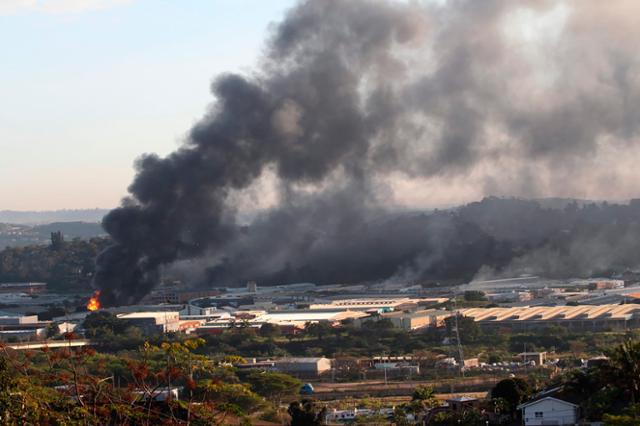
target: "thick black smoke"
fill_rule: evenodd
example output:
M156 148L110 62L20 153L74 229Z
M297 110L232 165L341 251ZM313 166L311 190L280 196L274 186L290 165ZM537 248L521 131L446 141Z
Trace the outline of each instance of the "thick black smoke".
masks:
M506 200L493 198L465 206L458 211L460 219L475 224L498 240L508 243L512 259L508 264L487 265L479 271L476 278L514 277L525 273L553 278L567 278L621 275L626 272L632 271L637 273L640 269L640 200L632 200L629 204L587 203L581 206L574 201L558 208L546 208L534 201Z
M472 275L483 263L504 264L502 243L476 225L460 222L457 216L442 214L427 218L390 217L388 211L398 180L471 178L486 192L502 187L523 195L537 194L541 187L561 184L569 190L604 184L582 169L579 162L633 148L640 122L636 106L640 98L639 60L635 47L640 32L631 18L640 7L630 3L587 2L578 9L559 1L450 0L439 6L414 2L354 0L302 0L274 30L261 65L253 76L223 75L212 84L216 103L193 130L182 148L165 158L147 154L137 162L137 175L129 190L131 196L104 218L104 226L115 243L98 257L95 284L106 304L135 303L157 283L160 267L193 258L209 282L232 284L250 278L276 282L305 279L362 281L421 274L426 270L439 277L456 268L465 276ZM272 181L266 196L276 199L248 225L239 223L241 194L265 181ZM450 259L454 252L475 260L457 264Z

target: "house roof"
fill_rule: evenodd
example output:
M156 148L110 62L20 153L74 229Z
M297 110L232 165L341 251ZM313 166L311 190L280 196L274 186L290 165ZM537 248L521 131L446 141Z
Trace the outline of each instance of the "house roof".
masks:
M518 410L534 405L546 400L553 400L558 402L561 403L575 407L578 407L578 405L567 401L552 397L545 397L536 400L527 402L519 405L517 407Z

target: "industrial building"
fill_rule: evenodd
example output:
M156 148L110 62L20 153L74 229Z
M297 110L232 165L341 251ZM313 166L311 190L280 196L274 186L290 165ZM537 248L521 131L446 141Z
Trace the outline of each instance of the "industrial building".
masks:
M367 317L368 313L357 311L328 309L326 310L308 310L274 311L258 316L251 321L255 323L269 323L283 325L295 324L304 326L308 322L321 322L338 323L347 319L353 319Z
M0 293L15 293L36 294L40 294L47 291L47 283L38 283L26 282L24 283L0 283Z
M524 331L543 327L556 326L562 326L577 331L600 330L623 330L640 327L640 304L617 305L581 306L547 306L500 308L475 308L463 309L459 311L462 315L473 318L482 328L507 328L516 331Z
M242 321L244 327L259 329L257 328L266 323L278 325L283 334L294 334L303 329L307 323L311 323L324 322L336 325L345 320L350 319L354 319L370 316L365 312L334 309L313 311L305 310L271 311L235 311L233 315L211 320L197 328L196 332L200 334L219 334Z
M525 352L517 354L523 363L529 363L533 362L534 364L539 366L544 364L546 362L547 354L546 352Z
M334 309L338 308L351 310L368 311L372 311L397 310L402 308L415 307L422 305L434 305L440 303L446 302L449 298L414 298L405 297L401 298L367 298L334 300L327 303L318 303L310 304L308 309L313 310Z
M595 290L616 289L621 289L625 287L625 284L623 280L603 279L598 280L593 280L589 281L588 286L587 284L589 290Z
M485 296L488 301L495 303L501 303L522 302L529 301L533 299L533 294L529 291L518 291L513 290L509 291L502 291L491 293L486 293Z
M369 321L378 321L384 319L390 320L394 327L406 330L412 330L425 327L439 327L444 325L444 320L451 315L451 312L441 310L429 309L412 312L404 312L404 311L384 313L374 316L370 316L356 319L354 323L355 327L361 327L364 322Z
M216 290L212 290L208 289L204 290L179 290L171 288L162 288L152 292L143 299L143 301L154 304L167 303L185 303L193 299L217 296L221 293Z
M34 324L38 323L38 315L30 315L28 316L0 316L0 327L9 326L13 326L29 324Z
M285 373L299 377L303 377L307 378L316 377L331 371L332 365L332 360L325 357L293 357L289 358L283 358L274 360L268 359L260 361L252 359L247 363L238 363L233 366L241 370L251 370L276 371Z
M306 358L285 358L274 361L274 369L278 371L293 375L299 377L307 377L318 376L331 370L331 360L324 357L310 357Z
M5 341L15 341L38 340L46 337L46 329L50 322L39 322L37 315L21 316L10 316L0 316L0 340Z
M148 334L164 333L178 331L180 328L179 312L161 312L155 311L157 312L135 312L123 314L119 314L118 318L126 322L130 325L140 328L144 332Z

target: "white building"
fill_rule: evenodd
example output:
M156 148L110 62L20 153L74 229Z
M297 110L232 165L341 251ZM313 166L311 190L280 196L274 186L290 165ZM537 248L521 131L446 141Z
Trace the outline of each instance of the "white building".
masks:
M496 303L505 303L520 302L529 301L533 299L532 291L519 291L513 290L511 291L503 292L486 293L486 297L488 301Z
M70 333L74 331L76 328L78 324L73 323L69 322L62 322L57 324L58 329L58 333L62 334L66 333Z
M127 322L131 325L139 328L144 332L150 334L159 333L174 332L179 330L180 323L178 310L174 312L168 311L159 311L157 312L134 312L121 314L117 315L119 319Z
M38 315L20 316L15 316L0 316L0 326L13 326L31 324L38 324Z
M274 361L275 365L274 366L276 370L290 374L301 374L307 376L317 376L329 371L331 368L331 360L324 357L310 357L306 358L285 358Z
M362 408L364 409L353 408L355 409L339 410L335 409L327 412L325 419L325 423L352 423L357 417L379 415L390 419L394 413L394 408L381 408L377 410ZM414 420L413 416L408 415L407 418L410 422Z
M528 426L557 425L573 425L578 423L578 405L552 397L546 397L541 399L519 405L517 409L522 410L523 425Z
M381 309L388 309L392 310L405 305L410 305L417 306L420 304L425 305L432 304L430 305L446 302L449 298L421 298L399 297L393 297L389 298L369 298L347 299L334 300L329 302L315 303L309 305L309 310L323 310L340 308L355 311L373 311Z
M228 312L224 311L220 311L215 307L202 307L190 304L187 303L179 312L181 318L186 317L194 316L201 317L216 317L222 315L231 316Z
M313 311L309 310L281 311L264 312L256 316L249 322L256 323L269 323L281 325L298 325L303 326L308 322L312 323L323 322L336 323L348 319L354 319L369 316L365 313L360 311L354 311L338 309L329 309L325 310L317 310Z

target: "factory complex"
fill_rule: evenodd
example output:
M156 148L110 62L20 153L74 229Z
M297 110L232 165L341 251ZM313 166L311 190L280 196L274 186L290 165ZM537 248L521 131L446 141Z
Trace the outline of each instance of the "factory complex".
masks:
M181 290L172 286L161 286L139 304L102 309L146 334L177 332L200 335L215 335L237 327L258 329L267 324L278 326L282 335L301 333L308 324L323 323L333 326L376 327L377 322L384 321L389 326L408 331L443 327L447 318L457 314L471 319L484 329L523 331L555 326L581 331L627 330L640 327L640 286L634 281L598 279L588 280L552 281L531 277L506 280L487 281L456 287L427 287L392 284L316 286L310 283L264 287L252 282L241 288L197 290ZM74 331L81 335L84 320L90 312L80 309L44 321L38 318L52 300L59 300L61 296L46 293L46 284L12 284L0 288L18 288L20 293L4 293L12 303L0 306L0 341L28 341L45 339L54 330L61 332ZM479 305L464 300L470 288L485 300ZM22 292L30 289L37 289L38 295ZM157 302L167 295L173 302ZM29 300L23 306L18 303L23 297ZM185 296L197 296L184 302Z

